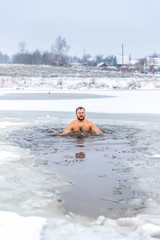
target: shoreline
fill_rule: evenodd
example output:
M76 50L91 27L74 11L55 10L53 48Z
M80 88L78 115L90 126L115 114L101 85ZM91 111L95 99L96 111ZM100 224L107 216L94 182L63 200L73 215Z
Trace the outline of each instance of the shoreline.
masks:
M107 113L112 114L118 113L119 114L132 113L136 114L140 113L147 114L151 113L152 114L160 114L160 110L157 105L160 100L160 90L131 90L125 91L121 90L97 91L77 91L55 90L57 91L51 91L50 95L56 93L62 95L60 99L34 100L30 100L29 95L34 93L37 94L45 94L49 95L47 91L25 92L24 91L18 92L9 92L7 91L2 94L0 92L0 98L4 94L17 94L23 93L28 94L28 100L0 100L0 110L31 111L57 111L74 112L77 106L84 106L87 112ZM76 94L74 93L83 94L95 94L94 98L87 98L83 97L80 99L63 99L63 94ZM104 97L100 98L96 98L96 95L103 95Z

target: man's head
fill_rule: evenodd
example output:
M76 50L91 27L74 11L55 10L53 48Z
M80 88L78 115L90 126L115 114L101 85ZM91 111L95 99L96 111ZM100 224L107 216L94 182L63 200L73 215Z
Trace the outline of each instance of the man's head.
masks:
M78 120L83 121L85 118L85 109L82 107L78 107L76 110L76 115Z

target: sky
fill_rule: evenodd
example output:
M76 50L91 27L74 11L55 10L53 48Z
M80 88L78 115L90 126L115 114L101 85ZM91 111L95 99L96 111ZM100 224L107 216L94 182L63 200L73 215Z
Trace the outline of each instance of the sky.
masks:
M136 0L132 1L128 0L45 0L0 0L0 52L5 53L11 56L19 51L19 42L26 42L26 50L31 51L38 49L41 51L50 51L52 46L58 36L65 38L68 45L70 46L69 55L82 57L84 53L93 56L100 54L104 56L115 55L122 55L122 43L124 46L124 55L130 55L132 59L136 59L150 55L154 53L160 53L160 13L160 0Z

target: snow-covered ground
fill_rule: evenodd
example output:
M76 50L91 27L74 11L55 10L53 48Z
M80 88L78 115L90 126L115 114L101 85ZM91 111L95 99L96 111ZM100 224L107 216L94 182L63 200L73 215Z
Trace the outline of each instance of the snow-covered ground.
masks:
M0 90L7 89L13 90L15 89L46 90L54 90L58 89L63 90L110 90L119 89L123 90L130 89L160 89L160 75L151 74L129 73L124 73L123 76L121 72L113 72L102 70L90 68L76 68L68 67L64 68L60 67L44 66L20 65L0 65Z
M0 100L0 177L1 200L0 205L0 239L7 240L15 239L36 240L42 239L47 240L60 240L64 239L71 240L83 239L86 240L90 239L97 240L107 239L130 240L148 240L159 238L160 234L159 189L159 160L160 156L158 139L159 123L153 121L149 127L146 119L140 123L147 133L146 141L143 145L138 137L135 139L140 146L147 148L149 139L151 133L154 140L153 148L149 149L147 157L144 155L141 163L137 159L133 159L127 164L133 165L132 171L139 179L137 187L146 191L153 191L153 198L146 199L146 208L143 213L136 216L123 218L113 219L101 216L96 219L90 219L72 214L65 214L60 207L59 191L52 192L53 185L58 186L67 184L64 179L57 175L52 173L49 168L45 168L45 162L41 158L37 163L34 155L31 154L30 149L19 146L12 135L21 132L23 138L23 129L29 129L45 125L56 127L63 120L49 116L47 112L44 118L39 111L51 111L74 112L76 107L80 105L85 107L87 112L115 114L123 113L128 114L139 113L154 114L160 114L159 101L160 103L159 76L136 76L128 78L114 78L105 77L105 72L102 73L104 77L88 76L82 78L80 69L79 76L73 76L73 73L69 76L65 78L65 74L61 72L61 76L37 76L37 67L32 69L31 74L31 67L21 66L11 66L9 72L6 64L1 71L0 84L1 88L0 93L0 97L4 95L8 96L13 93L19 94L24 93L35 92L35 94L39 92L50 96L55 93L69 93L94 94L103 95L103 98L82 99L38 100ZM138 208L144 196L139 196L139 199L133 199L131 203ZM102 121L102 125L111 124L106 118L103 121L97 119L98 124ZM133 122L133 127L137 128L140 122ZM25 118L26 111L31 111L29 117ZM117 123L121 125L121 121L116 119ZM133 88L138 90L128 90ZM18 109L20 113L18 116Z

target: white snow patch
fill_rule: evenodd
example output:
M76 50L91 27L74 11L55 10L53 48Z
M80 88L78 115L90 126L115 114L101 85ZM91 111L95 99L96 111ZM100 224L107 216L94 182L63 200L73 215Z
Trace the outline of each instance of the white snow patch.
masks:
M10 212L0 211L0 239L7 240L15 239L16 240L39 240L41 236L41 232L46 222L45 218L39 217L29 216L31 217L24 217L17 214L18 213Z
M88 92L83 91L82 93L92 93L102 95L106 95L106 98L81 99L67 100L20 100L22 101L14 100L1 100L0 110L13 110L18 111L16 110L33 111L63 111L74 112L77 106L84 106L88 112L107 113L145 113L160 114L160 108L157 106L160 101L160 91L156 90L140 90L138 91L86 91ZM72 93L72 91L68 91L68 93Z

